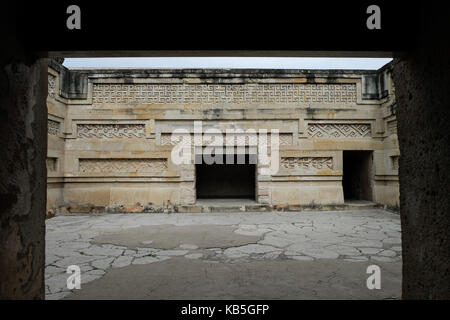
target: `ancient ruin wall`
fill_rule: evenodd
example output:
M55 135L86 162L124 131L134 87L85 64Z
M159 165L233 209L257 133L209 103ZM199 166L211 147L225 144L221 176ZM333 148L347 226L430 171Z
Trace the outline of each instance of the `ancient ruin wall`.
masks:
M279 158L280 168L277 173L269 175L263 173L263 165L258 162L256 178L256 202L269 205L331 205L343 203L342 175L343 171L342 150L373 150L373 167L371 178L373 201L391 206L398 206L398 151L393 90L389 69L377 71L217 70L69 70L53 61L49 67L48 120L48 195L47 208L94 206L98 209L117 206L174 204L187 206L196 202L195 177L195 164L175 165L171 158L173 130L183 128L193 134L193 121L202 121L203 129L214 128L223 132L230 128L279 130L280 148ZM235 138L248 145L248 138L239 136Z

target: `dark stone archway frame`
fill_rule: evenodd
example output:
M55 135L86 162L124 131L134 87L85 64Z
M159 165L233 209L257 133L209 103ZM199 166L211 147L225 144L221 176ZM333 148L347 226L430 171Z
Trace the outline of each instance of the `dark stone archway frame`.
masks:
M415 49L395 59L393 71L394 82L396 87L398 132L400 150L399 171L403 258L403 299L450 299L450 143L450 137L447 133L450 120L450 72L450 47L449 38L450 21L439 6L434 6L423 14L426 18ZM0 57L0 246L0 299L43 299L45 295L44 276L45 254L45 228L46 174L45 161L47 149L47 114L46 103L47 81L47 53L41 53L40 57L28 51L13 32L2 38L6 46ZM331 51L321 52L240 51L132 52L121 51L101 52L73 51L75 52L52 52L49 56L116 56L120 55L163 56L384 56L387 52L335 52ZM5 23L15 24L7 19Z

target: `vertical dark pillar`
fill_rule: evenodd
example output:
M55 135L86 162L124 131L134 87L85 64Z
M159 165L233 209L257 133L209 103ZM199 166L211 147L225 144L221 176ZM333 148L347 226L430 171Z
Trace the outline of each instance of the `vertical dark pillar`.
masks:
M423 31L419 36L419 41L415 50L401 59L396 59L393 74L396 91L399 146L401 154L399 164L400 196L403 250L403 299L450 299L450 129L450 54L449 21L445 11L428 2L424 9ZM416 27L411 32L417 31Z
M36 58L25 52L16 31L15 22L7 17L1 22L8 25L2 38L2 48L0 56L0 299L44 299L45 229L46 172L45 162L47 145L47 112L46 103L47 81L47 60Z

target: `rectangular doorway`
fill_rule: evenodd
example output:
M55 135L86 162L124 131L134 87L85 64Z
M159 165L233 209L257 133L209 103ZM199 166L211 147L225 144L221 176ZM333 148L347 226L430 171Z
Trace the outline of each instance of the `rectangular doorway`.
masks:
M234 164L227 164L225 155L223 158L223 164L208 164L204 163L196 164L196 187L197 199L250 199L255 200L255 179L256 165L250 163L250 157L254 155L245 154L245 164L237 164L237 155L234 155Z
M373 151L349 151L343 150L343 182L344 200L362 200L373 201L373 190L372 186L373 182L373 174L372 169L373 155Z

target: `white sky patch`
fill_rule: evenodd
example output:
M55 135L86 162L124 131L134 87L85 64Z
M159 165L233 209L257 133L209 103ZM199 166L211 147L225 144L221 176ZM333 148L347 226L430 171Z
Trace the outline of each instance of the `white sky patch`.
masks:
M269 57L265 58L239 57L172 57L169 58L166 57L162 58L65 58L63 65L70 69L83 68L101 69L102 68L116 68L177 69L184 68L191 69L200 68L205 69L220 68L227 69L351 69L374 70L378 69L391 61L391 58L277 58Z

